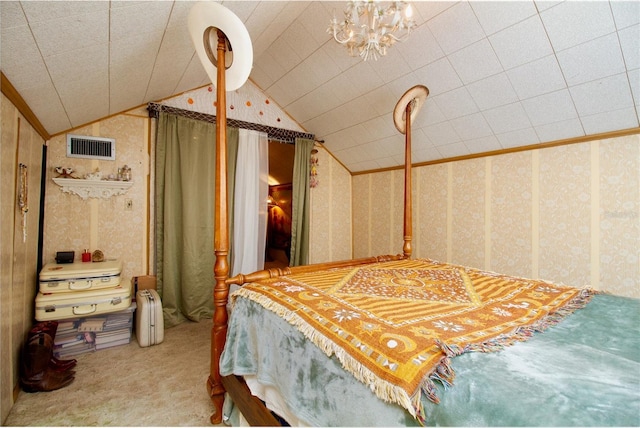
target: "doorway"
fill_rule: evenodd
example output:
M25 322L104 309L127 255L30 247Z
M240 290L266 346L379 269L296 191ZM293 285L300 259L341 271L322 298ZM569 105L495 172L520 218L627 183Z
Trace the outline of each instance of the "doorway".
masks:
M265 269L289 266L291 243L292 190L293 169L295 150L295 145L273 141L269 141L269 198L265 260Z

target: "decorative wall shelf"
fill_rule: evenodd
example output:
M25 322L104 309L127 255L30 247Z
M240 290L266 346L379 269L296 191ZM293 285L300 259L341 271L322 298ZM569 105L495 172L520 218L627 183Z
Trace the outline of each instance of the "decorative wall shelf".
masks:
M79 196L83 199L94 198L108 198L112 196L119 195L126 193L133 184L133 181L118 181L96 180L65 178L53 178L53 181L60 186L62 191L66 193L73 193Z

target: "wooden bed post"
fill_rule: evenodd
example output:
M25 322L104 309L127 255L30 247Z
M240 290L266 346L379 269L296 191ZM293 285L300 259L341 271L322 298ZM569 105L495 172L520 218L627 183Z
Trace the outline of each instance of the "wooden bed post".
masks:
M214 268L215 285L213 294L214 304L213 324L211 335L211 352L210 373L207 383L207 387L211 400L214 405L214 412L210 418L212 424L220 424L222 420L222 411L225 389L222 383L219 368L219 361L226 340L228 316L227 312L228 286L226 282L229 273L228 256L229 239L228 220L227 215L220 215L228 212L227 168L226 113L225 55L226 47L226 35L218 28L217 59L217 89L216 148L215 194L215 205L214 244L215 261Z
M406 123L405 146L405 163L404 172L405 176L404 203L404 236L403 253L406 258L410 258L412 253L412 247L411 243L412 239L412 183L411 144L411 113L413 101L406 104Z

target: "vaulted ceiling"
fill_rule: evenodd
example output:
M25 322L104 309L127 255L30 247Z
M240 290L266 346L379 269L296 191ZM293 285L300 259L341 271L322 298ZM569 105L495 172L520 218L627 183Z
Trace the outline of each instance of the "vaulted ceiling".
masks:
M413 125L413 162L423 162L636 128L640 119L640 1L509 1L413 2L416 31L377 61L354 58L325 31L332 16L341 17L345 2L291 1L223 1L245 24L253 42L254 64L249 78L307 131L326 141L325 145L352 173L401 165L404 137L393 127L392 109L406 90L419 83L427 86L431 93ZM0 1L0 68L51 135L210 83L195 52L187 27L187 16L193 1Z

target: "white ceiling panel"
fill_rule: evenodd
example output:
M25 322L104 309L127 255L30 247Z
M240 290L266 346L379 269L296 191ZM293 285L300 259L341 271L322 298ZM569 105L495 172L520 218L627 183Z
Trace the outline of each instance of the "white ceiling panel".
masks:
M500 72L504 70L497 57L492 47L487 39L483 39L469 46L449 55L448 58L454 69L464 84L469 84Z
M549 55L553 53L552 49L539 16L536 15L490 36L489 40L498 58L504 69L510 69L530 62Z
M540 14L554 49L558 52L616 31L609 2L599 1L565 1L546 10Z
M472 98L481 111L518 101L518 97L505 73L500 73L470 84L467 88Z
M567 87L565 80L555 55L551 55L507 71L506 73L513 88L521 100L551 92Z
M527 114L532 125L536 126L577 118L578 116L570 94L568 90L561 90L522 101L522 104Z
M427 85L431 93L413 123L414 160L421 162L638 127L640 104L640 2L636 1L437 1L413 2L417 26L406 39L390 48L387 56L367 62L352 56L325 31L332 16L342 17L345 1L223 1L246 24L254 48L254 63L250 78L268 97L307 131L316 135L342 164L352 172L401 165L404 138L394 127L391 113L401 95L417 84ZM195 1L10 1L0 2L0 67L50 134L60 133L113 114L210 84L195 52L187 27L187 17Z
M485 34L468 2L458 2L455 5L432 18L428 23L430 29L440 46L446 54L450 54L485 38Z
M499 1L479 1L470 3L471 6L482 27L487 35L491 35L527 19L528 18L537 14L535 6L532 1L513 1L509 2Z
M620 73L625 71L625 65L623 60L618 38L616 34L610 34L563 51L557 54L558 61L560 65L568 85L572 86Z

